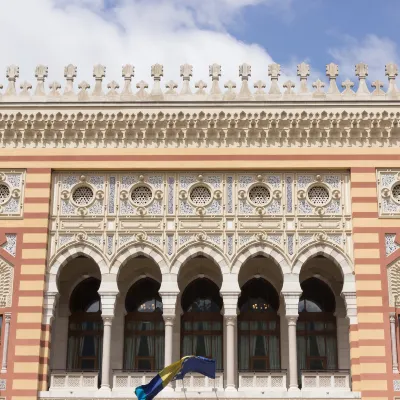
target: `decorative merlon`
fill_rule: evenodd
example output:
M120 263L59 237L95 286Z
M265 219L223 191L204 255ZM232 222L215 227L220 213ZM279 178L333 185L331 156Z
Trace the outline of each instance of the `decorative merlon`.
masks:
M355 66L355 75L358 79L357 91L352 90L356 83L348 79L338 83L339 67L333 63L326 65L326 75L330 83L325 90L325 83L318 79L312 84L313 89L309 90L307 79L310 75L310 65L303 62L297 66L297 74L300 81L298 85L290 80L284 83L279 80L282 73L280 65L276 63L268 65L264 73L270 77L269 86L262 80L256 78L253 91L249 82L251 75L251 66L246 63L240 65L238 71L241 83L237 92L232 90L236 87L236 82L228 81L224 86L229 90L223 93L220 86L220 80L223 76L221 65L215 63L209 66L209 75L211 79L210 89L206 91L207 83L200 80L195 82L195 88L200 90L193 90L191 86L191 78L193 74L193 65L185 64L180 67L180 75L183 81L179 84L172 81L166 85L161 82L164 75L164 67L160 64L154 64L151 68L151 75L154 81L149 93L145 91L150 85L139 78L136 84L131 82L135 75L135 67L129 63L122 67L123 85L115 80L110 80L107 87L109 91L104 93L103 80L106 76L106 66L99 64L94 66L93 71L94 83L92 93L88 91L90 83L83 81L77 88L82 90L75 91L74 84L75 79L78 75L78 68L71 63L64 68L65 83L53 82L46 88L45 81L49 73L48 67L44 65L38 65L34 72L37 82L31 93L32 85L26 81L18 85L19 67L11 64L6 70L7 85L4 93L0 93L0 103L19 102L64 102L98 102L110 101L114 102L141 101L188 101L192 102L201 101L303 101L308 99L314 101L337 100L400 100L400 92L396 84L396 79L398 75L398 65L389 62L385 67L385 74L388 79L387 89L383 88L385 83L373 78L368 83L368 64L360 63ZM132 86L138 89L135 94ZM162 90L165 85L167 90ZM0 84L0 89L4 86Z

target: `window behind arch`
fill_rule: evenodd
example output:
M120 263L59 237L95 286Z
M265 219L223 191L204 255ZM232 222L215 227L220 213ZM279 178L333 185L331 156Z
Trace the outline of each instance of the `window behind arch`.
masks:
M335 298L329 286L318 278L309 278L301 284L303 292L299 302L299 318L297 324L297 342L298 366L299 370L333 370L337 369L337 342L336 319L334 315L335 307Z
M98 292L100 281L94 278L88 278L81 282L74 290L70 299L70 308L71 314L69 318L68 348L67 363L68 370L97 370L101 369L102 340L103 334L103 322L101 316L101 304Z
M279 298L278 294L272 285L267 281L263 279L252 279L243 286L238 305L240 312L238 320L239 352L238 356L239 360L239 370L244 371L255 371L280 370L280 326L277 312L279 307Z
M125 320L124 362L124 370L150 371L160 371L164 366L164 322L162 316L162 302L158 292L160 284L154 280L149 278L138 280L128 291L125 302L125 306L127 313Z
M188 285L183 293L181 302L183 311L181 329L181 355L195 355L215 359L216 361L216 368L222 370L223 350L223 338L222 324L223 318L221 314L222 306L222 299L220 295L218 286L213 282L205 278L199 278Z

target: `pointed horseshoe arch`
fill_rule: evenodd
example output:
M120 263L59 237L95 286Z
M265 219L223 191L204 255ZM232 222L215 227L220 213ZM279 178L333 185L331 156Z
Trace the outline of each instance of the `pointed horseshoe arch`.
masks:
M220 272L223 274L228 274L230 271L228 263L223 253L218 249L207 243L200 244L197 242L190 245L179 251L177 255L173 260L171 264L171 273L178 275L181 268L186 263L191 259L197 256L202 255L207 258L215 262L220 268Z
M153 260L158 266L162 274L166 274L169 273L169 268L167 262L164 257L162 253L159 249L152 245L146 242L142 242L140 243L134 243L122 249L113 259L110 264L111 265L110 272L112 274L117 274L122 266L132 258L142 255L147 257Z
M355 283L355 279L351 262L348 258L341 250L336 248L328 243L322 244L312 244L301 251L294 261L293 266L293 274L300 276L301 269L307 261L319 255L322 255L334 262L334 264L338 266L343 276L343 288L342 292L356 292Z
M289 260L286 257L283 252L267 243L261 243L253 243L247 246L238 253L234 260L232 264L232 273L236 274L238 275L243 265L250 259L259 255L262 255L270 259L275 262L281 271L282 275L291 273L291 269Z

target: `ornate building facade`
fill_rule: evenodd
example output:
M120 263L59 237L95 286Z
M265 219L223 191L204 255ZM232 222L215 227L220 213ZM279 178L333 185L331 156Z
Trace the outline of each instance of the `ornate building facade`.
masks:
M104 89L105 66L94 66L94 88L82 81L75 90L76 66L65 66L65 87L54 81L46 91L47 66L36 67L37 84L22 83L17 91L18 66L7 68L8 85L0 95L0 290L1 354L0 397L17 400L134 398L134 387L149 381L160 369L185 355L196 354L216 359L217 375L215 380L194 374L167 387L158 397L187 398L393 399L400 395L400 378L398 365L400 270L400 92L396 85L397 65L386 64L387 89L381 81L367 82L368 65L356 64L357 85L348 80L338 87L338 65L327 65L328 88L320 79L308 87L309 65L298 65L299 84L279 81L280 65L268 66L269 85L259 79L250 90L251 67L245 63L239 67L240 86L229 80L221 90L221 66L210 65L210 89L203 80L191 85L192 66L181 66L182 86L170 81L162 90L163 66L156 64L151 69L154 85L139 81L133 90L134 68L130 64L122 67L123 87L113 80Z

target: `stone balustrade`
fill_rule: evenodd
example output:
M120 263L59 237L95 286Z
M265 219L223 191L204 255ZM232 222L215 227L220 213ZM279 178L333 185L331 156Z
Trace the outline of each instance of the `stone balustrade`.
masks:
M162 65L156 64L151 67L151 75L154 80L153 86L149 90L149 84L142 80L138 81L134 91L132 81L135 71L134 66L128 64L122 67L122 76L125 82L120 86L114 79L106 85L102 85L106 74L106 67L100 64L93 67L93 75L95 82L92 89L88 82L82 80L78 85L78 90L73 86L78 71L77 67L71 64L65 67L64 72L66 83L63 89L61 84L56 81L50 83L48 92L45 87L45 81L48 76L48 67L44 65L37 66L35 72L37 83L34 91L32 84L26 81L22 82L17 90L20 67L13 65L7 67L6 76L8 80L4 93L0 97L0 102L102 102L106 101L115 102L126 102L183 101L188 102L209 101L274 101L335 100L400 100L400 93L396 85L396 78L398 74L398 68L397 64L390 63L385 66L385 73L388 78L388 85L384 90L384 82L374 79L369 87L367 83L368 71L368 65L360 63L355 66L355 74L358 79L358 85L348 79L340 83L343 90L340 90L336 81L339 74L339 66L333 63L326 65L327 85L319 79L312 83L310 91L307 80L310 75L310 66L303 62L297 66L297 74L300 80L298 87L286 74L283 82L279 82L279 78L283 72L280 65L275 63L268 66L268 74L271 82L268 88L265 80L256 80L253 84L254 89L250 89L251 66L245 63L239 66L240 86L230 80L223 84L225 91L219 86L223 68L217 64L210 65L209 72L211 83L208 91L206 82L200 80L195 83L193 91L190 82L193 72L193 67L188 64L182 65L180 69L180 75L183 80L180 88L177 82L171 80L164 85L161 81L164 74L164 69ZM0 84L0 89L4 86Z
M131 393L138 386L143 385L149 383L151 379L155 376L156 372L144 372L122 371L113 371L113 383L112 388L113 392L121 392L128 391Z
M56 371L52 371L50 379L50 391L58 391L56 390L72 392L73 391L98 391L98 377L99 375L97 371L89 372L78 372Z
M239 382L238 391L246 391L250 390L259 392L268 391L287 391L287 375L286 371L272 371L270 372L239 372Z
M215 390L219 391L223 391L224 389L223 372L217 372L215 380L199 374L194 373L192 374L187 374L183 380L176 381L176 386L175 390L179 392L185 390L188 392L209 392Z
M302 371L301 374L302 391L312 391L320 389L328 390L343 391L347 392L351 391L350 384L350 370L344 370L342 371Z

